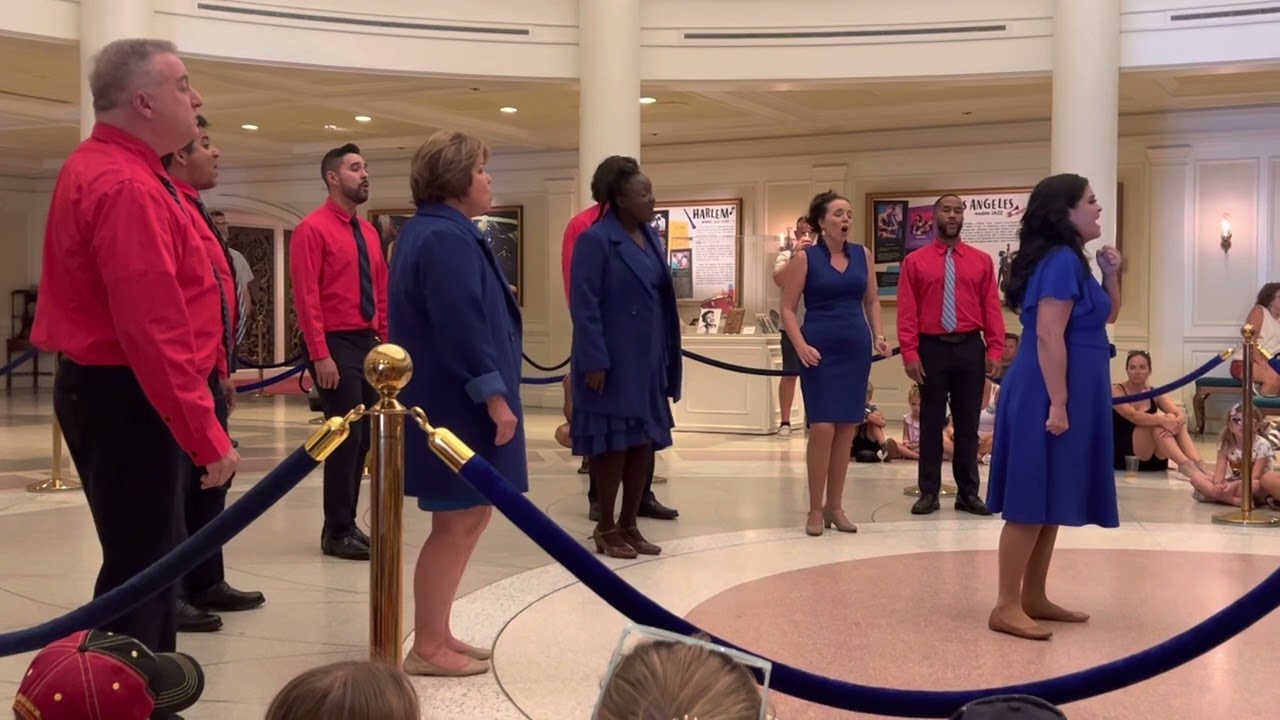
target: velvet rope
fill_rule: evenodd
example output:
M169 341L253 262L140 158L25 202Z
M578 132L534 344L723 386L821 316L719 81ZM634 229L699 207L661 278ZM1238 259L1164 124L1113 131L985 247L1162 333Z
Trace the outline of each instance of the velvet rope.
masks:
M773 377L796 377L800 374L796 371L772 369L754 368L724 362L687 350L682 350L682 355L687 358L716 368L738 373L758 376ZM554 384L563 381L565 375L558 375L544 378L522 377L521 383L534 385L547 384ZM900 354L900 347L895 347L887 356L878 354L873 356L872 362L877 362ZM539 369L552 370L566 366L569 362L569 358L555 368L546 369L536 365Z
M554 372L568 366L571 358L567 358L560 363L554 366L544 366L534 361L526 354L522 352L523 360L536 369L546 372Z
M1280 569L1236 601L1194 627L1155 646L1103 665L1044 680L997 688L951 691L909 690L868 686L825 677L774 661L770 689L804 700L843 710L899 717L946 718L968 702L993 695L1028 694L1061 705L1117 690L1165 673L1217 647L1252 625L1280 606ZM705 632L646 597L600 561L505 480L483 457L476 455L460 468L459 475L493 503L508 519L595 594L631 621L686 635ZM757 656L761 655L714 636L711 641Z
M258 381L235 387L237 393L245 393L254 391L271 386L296 375L299 375L307 369L305 365L298 365L283 373Z
M1225 361L1222 356L1218 355L1203 364L1195 370L1181 378L1144 392L1112 398L1112 404L1117 405L1142 401L1159 397L1190 384L1199 379ZM1001 383L1001 379L988 376L988 380L998 387Z
M38 650L54 641L81 630L99 628L165 588L171 586L255 521L289 492L319 464L302 448L298 448L224 511L148 568L118 587L82 606L59 617L27 629L0 634L0 658Z
M269 364L257 364L243 358L238 358L237 361L240 367L251 369L273 369L289 367L293 367L305 358L305 353L300 353L294 357L281 363Z
M6 376L22 365L36 357L39 352L38 348L31 348L15 359L0 368L0 377Z

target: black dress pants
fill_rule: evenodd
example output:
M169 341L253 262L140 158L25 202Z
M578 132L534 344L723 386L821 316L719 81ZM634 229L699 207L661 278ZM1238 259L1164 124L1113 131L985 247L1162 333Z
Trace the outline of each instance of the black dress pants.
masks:
M369 418L362 418L352 425L349 437L326 459L323 474L324 536L338 538L349 536L356 527L356 515L364 462L370 447ZM339 385L333 389L325 389L316 384L324 415L328 417L343 416L358 405L373 406L379 397L375 389L365 380L364 363L366 356L379 343L375 333L371 331L326 332L327 347L340 375ZM316 378L314 362L308 362L313 382Z
M102 560L93 595L99 597L139 574L173 549L183 538L183 496L192 460L178 445L169 428L145 396L133 372L127 367L87 367L62 359L55 380L54 406L67 448L80 477L101 546ZM170 586L98 629L132 636L157 653L176 650L176 586Z
M184 506L185 526L184 540L204 527L224 510L231 482L215 488L205 489L200 486L205 473L204 468L189 462ZM222 550L220 546L214 554L188 572L184 579L182 593L188 597L209 589L223 582L226 578ZM228 427L228 406L216 372L208 380L218 421L225 431Z
M942 443L949 403L953 421L954 436L953 475L961 497L977 496L979 489L978 460L977 456L978 432L985 380L986 347L981 335L975 332L944 336L920 335L919 353L925 377L921 387L921 424L920 457L918 465L918 487L922 495L938 495L941 488Z

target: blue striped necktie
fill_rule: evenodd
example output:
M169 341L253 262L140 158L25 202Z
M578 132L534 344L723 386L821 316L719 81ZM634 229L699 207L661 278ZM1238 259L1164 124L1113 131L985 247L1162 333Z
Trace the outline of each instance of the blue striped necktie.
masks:
M953 247L947 247L944 264L945 268L945 273L942 315L942 325L945 331L949 333L954 332L957 326L956 299L956 273Z

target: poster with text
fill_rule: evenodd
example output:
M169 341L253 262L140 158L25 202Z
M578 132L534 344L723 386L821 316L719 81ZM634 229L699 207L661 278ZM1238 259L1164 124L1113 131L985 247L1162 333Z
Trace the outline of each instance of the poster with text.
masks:
M867 233L876 267L879 292L882 299L896 299L899 272L903 261L907 255L931 243L936 237L932 207L942 193L887 193L867 195L868 225ZM1017 247L1022 215L1025 211L1031 188L996 188L955 192L964 202L965 209L962 240L991 256L1002 289L1012 252ZM896 221L901 212L900 225L886 227L886 212Z
M678 300L702 302L714 298L728 298L736 307L741 278L742 199L668 202L659 202L656 223L660 217L664 226L669 265L677 281Z

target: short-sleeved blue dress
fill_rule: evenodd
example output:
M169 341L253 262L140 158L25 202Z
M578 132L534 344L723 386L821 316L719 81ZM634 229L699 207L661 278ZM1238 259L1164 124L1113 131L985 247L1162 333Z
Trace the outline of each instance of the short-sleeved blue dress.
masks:
M803 298L806 311L801 333L806 343L816 349L822 356L817 366L800 368L801 391L804 399L806 420L811 423L859 424L865 421L866 390L868 385L872 358L872 336L864 313L863 301L868 283L868 270L863 247L845 243L843 251L849 262L843 273L833 268L831 250L821 242L806 249L807 267Z
M1024 341L1002 381L988 484L987 505L1008 521L1030 524L1117 527L1119 523L1115 480L1112 466L1113 442L1110 361L1113 352L1105 328L1112 306L1109 296L1070 247L1053 249L1032 273L1020 311ZM1075 302L1065 331L1069 430L1054 437L1045 428L1050 403L1035 342L1038 302L1048 298Z

